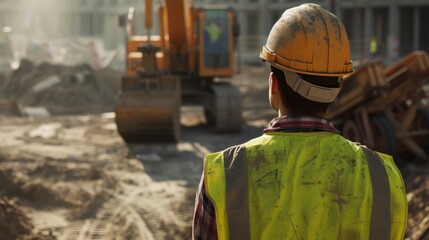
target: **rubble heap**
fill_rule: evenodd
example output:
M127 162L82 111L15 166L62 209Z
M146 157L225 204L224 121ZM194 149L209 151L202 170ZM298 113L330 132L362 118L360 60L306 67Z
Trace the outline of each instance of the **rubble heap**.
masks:
M13 201L9 199L4 197L0 197L0 239L10 239L33 240L52 240L56 239L54 236L44 235L40 233L36 233L34 230L34 226L30 218L26 216L23 210Z
M0 239L17 239L21 235L25 235L30 234L33 228L31 221L24 213L14 202L3 197L0 197Z
M120 85L121 73L108 68L97 70L92 69L89 65L85 64L74 66L70 66L56 65L47 63L37 64L23 58L18 69L12 72L0 74L0 99L8 99L9 101L16 102L21 106L28 107L39 107L46 108L50 114L58 115L63 114L76 114L113 111L116 95L120 89Z

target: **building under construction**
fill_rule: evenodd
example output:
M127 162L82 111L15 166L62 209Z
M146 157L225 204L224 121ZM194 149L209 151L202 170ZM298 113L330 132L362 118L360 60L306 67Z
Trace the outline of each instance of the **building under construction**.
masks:
M425 30L425 25L429 20L429 0L343 0L319 0L311 1L322 5L340 17L344 22L351 41L352 59L358 60L370 57L382 57L389 63L415 50L424 50L429 51L429 32ZM16 1L8 0L0 0L0 26L9 26L18 34L41 38L63 38L81 36L81 37L102 39L107 49L115 49L124 46L122 29L118 25L118 16L127 12L128 7L132 6L136 8L137 23L136 29L145 29L138 24L143 25L144 1L138 0L83 0L77 1L55 0L29 1L21 0ZM258 60L257 55L272 25L286 9L308 1L291 0L193 0L196 6L219 4L227 5L236 11L240 27L239 49L240 59L246 62ZM153 29L158 29L157 20Z

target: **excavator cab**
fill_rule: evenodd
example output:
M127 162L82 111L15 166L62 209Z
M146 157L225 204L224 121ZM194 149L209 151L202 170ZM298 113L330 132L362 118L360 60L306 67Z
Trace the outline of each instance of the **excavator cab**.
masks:
M242 119L241 114L241 98L239 90L224 79L233 76L235 61L234 12L230 9L221 7L202 9L196 9L185 0L165 0L159 9L160 35L156 36L151 35L141 36L135 36L134 9L130 8L127 16L122 17L122 24L126 30L126 73L122 78L122 88L117 100L115 109L118 131L125 141L129 143L145 143L178 142L180 138L180 109L182 105L202 105L207 122L218 132L236 132L240 131ZM152 0L146 0L146 28L149 33L152 26L151 18Z

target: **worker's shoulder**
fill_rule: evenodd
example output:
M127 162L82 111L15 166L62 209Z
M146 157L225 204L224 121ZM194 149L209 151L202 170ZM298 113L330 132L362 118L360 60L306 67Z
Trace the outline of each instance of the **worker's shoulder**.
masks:
M399 170L394 161L393 157L385 153L379 152L372 149L358 142L354 142L347 139L341 136L337 136L343 144L342 146L343 150L347 149L343 153L347 152L352 155L359 156L366 156L365 151L368 151L373 152L378 155L380 160L384 166L391 181L398 181L399 186L402 181L402 176ZM363 157L365 158L359 158L364 161L368 161L367 157ZM333 143L336 144L338 143Z
M223 154L232 152L236 152L245 147L247 148L252 147L256 145L260 145L266 143L264 142L269 141L269 137L265 136L267 135L262 135L262 136L251 139L246 142L228 147L220 151L215 152L211 153L205 155L205 158L210 158L212 159L221 157Z
M375 151L380 157L382 159L384 167L385 167L387 172L389 176L389 178L395 177L399 179L400 178L402 182L402 175L395 162L392 156L388 155L387 154Z
M359 142L352 141L340 135L338 135L334 137L336 137L336 141L331 142L334 144L338 144L338 142L340 142L344 145L342 146L346 146L353 150L354 152L358 152L361 151L362 153L365 147L371 151L374 151Z
M392 156L385 153L379 152L357 142L354 142L347 140L349 142L350 146L352 146L362 151L362 154L366 148L368 150L372 152L373 152L379 156L384 166L388 171L388 172L395 173L395 174L400 173L399 169L398 169Z
M374 150L367 146L358 142L354 142L344 138L348 143L349 145L357 150L360 150L361 152L368 151L373 152L379 156L383 161L384 162L394 163L392 156L385 153L379 152L375 150Z

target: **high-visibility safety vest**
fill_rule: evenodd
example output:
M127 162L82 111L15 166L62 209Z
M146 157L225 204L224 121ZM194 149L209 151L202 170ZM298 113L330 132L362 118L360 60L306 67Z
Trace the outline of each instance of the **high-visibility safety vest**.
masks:
M337 134L324 132L290 133L267 133L242 145L230 148L221 152L209 154L205 157L204 174L205 190L215 209L218 238L222 240L270 239L344 239L348 240L359 239L383 240L388 239L403 239L407 220L407 203L404 185L401 175L390 156L374 152L361 145L349 141Z

